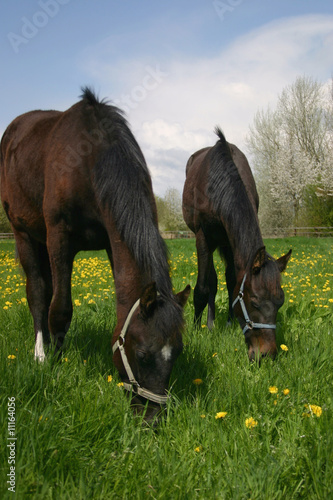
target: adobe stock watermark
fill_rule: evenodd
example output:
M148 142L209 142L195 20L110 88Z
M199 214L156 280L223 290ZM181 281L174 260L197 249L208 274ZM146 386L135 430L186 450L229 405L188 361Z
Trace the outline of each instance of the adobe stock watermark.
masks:
M119 107L127 114L132 110L137 108L140 103L146 99L149 93L157 88L163 81L168 75L168 73L161 70L158 64L154 67L148 65L145 68L146 73L140 84L133 87L129 94L122 94L120 98L113 101Z
M64 149L63 153L62 162L54 161L52 165L53 169L63 174L70 171L81 163L85 157L88 157L102 145L105 139L106 134L114 129L114 125L112 118L106 117L100 120L95 128L90 131L83 130L79 139L75 143L75 145L67 144ZM154 67L146 65L145 69L146 73L139 85L134 86L129 93L123 94L119 98L113 99L112 104L117 106L127 114L132 110L137 108L148 96L150 92L154 91L163 81L169 74L161 70L158 64Z
M60 10L61 6L68 4L71 0L39 0L37 5L41 8L35 12L30 19L26 17L21 17L22 24L20 33L8 32L7 37L14 52L18 53L22 44L25 45L38 34L40 30L44 28L52 18L56 17Z
M225 0L227 1L214 0L213 3L214 8L221 21L225 21L225 15L229 13L234 11L236 7L243 3L244 0Z
M7 474L7 489L13 493L15 493L16 483L16 439L17 441L16 432L16 416L15 397L8 397L8 404L7 402L8 410L8 433L7 442L8 458L7 460L9 468L9 472Z

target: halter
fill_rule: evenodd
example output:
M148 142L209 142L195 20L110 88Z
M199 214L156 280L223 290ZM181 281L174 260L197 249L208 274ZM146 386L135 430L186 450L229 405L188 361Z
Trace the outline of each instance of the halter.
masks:
M130 383L123 382L123 388L150 401L160 404L166 404L169 396L165 395L165 396L156 394L145 388L141 387L139 383L136 380L132 370L129 364L127 356L124 348L125 340L125 336L127 332L129 325L134 314L140 303L140 299L138 299L132 307L127 317L120 334L118 340L114 344L112 348L113 354L119 348L120 353L123 364ZM119 342L121 338L122 343Z
M243 329L243 333L245 336L245 334L248 330L257 329L276 329L276 325L272 324L256 323L251 320L249 316L243 299L244 293L244 287L246 279L246 272L245 274L241 284L239 292L237 297L232 304L233 309L239 300L243 314L246 324L244 328Z

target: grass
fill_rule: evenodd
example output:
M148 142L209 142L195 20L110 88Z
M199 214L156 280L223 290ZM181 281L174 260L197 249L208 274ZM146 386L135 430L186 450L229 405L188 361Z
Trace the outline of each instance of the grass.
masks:
M13 498L6 482L10 473L8 439L8 398L15 398L15 450L16 498L53 499L292 499L304 498L325 499L333 498L333 434L332 403L333 299L332 280L333 272L332 239L293 238L288 240L267 240L267 248L276 258L293 247L293 253L283 280L286 301L278 316L278 345L286 344L288 351L281 350L276 361L264 360L260 368L248 362L244 340L238 324L227 328L227 296L222 262L216 257L219 285L216 327L210 333L205 326L196 332L192 325L193 313L192 296L185 310L184 350L174 367L172 378L172 397L163 420L156 430L143 426L140 418L133 416L126 396L118 385L119 379L111 360L110 339L116 320L113 281L105 253L78 254L73 273L74 316L61 363L49 359L41 366L33 361L34 338L32 321L25 298L24 280L14 260L13 242L0 242L0 371L1 423L0 498ZM194 287L196 279L195 245L193 240L169 241L172 280L177 292L189 283Z

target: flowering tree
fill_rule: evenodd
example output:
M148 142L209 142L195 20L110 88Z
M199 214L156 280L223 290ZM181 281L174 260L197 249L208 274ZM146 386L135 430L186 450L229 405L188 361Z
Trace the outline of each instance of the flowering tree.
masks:
M302 223L310 223L313 218L313 211L318 212L318 204L326 207L330 205L327 200L332 202L333 187L332 180L332 161L333 101L327 87L307 77L298 77L294 84L285 88L279 97L276 110L258 111L250 128L248 144L252 158L251 162L253 166L260 196L260 217L262 228L290 226ZM321 222L332 225L328 211Z

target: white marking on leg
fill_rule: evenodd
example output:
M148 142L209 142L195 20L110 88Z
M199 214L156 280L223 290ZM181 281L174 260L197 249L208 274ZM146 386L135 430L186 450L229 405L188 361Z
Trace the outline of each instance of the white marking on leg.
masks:
M167 361L171 358L172 351L172 347L168 344L167 344L162 348L161 353L161 354L164 360Z
M43 336L42 331L38 331L35 343L35 353L34 351L35 356L35 360L37 360L41 362L44 362L45 358L45 355L43 343Z

